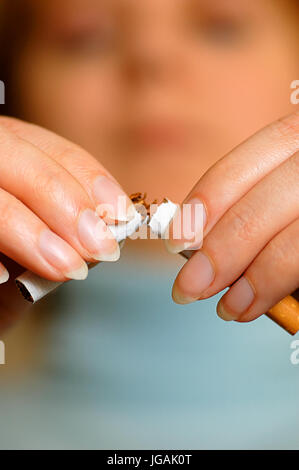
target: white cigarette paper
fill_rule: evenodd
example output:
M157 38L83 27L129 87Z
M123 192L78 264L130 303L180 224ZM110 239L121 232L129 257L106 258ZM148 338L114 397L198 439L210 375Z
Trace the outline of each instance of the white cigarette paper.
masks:
M158 206L156 211L151 218L148 224L152 232L159 237L163 238L168 228L170 223L178 209L179 205L175 204L168 199L167 202L163 202Z
M117 241L120 243L132 235L144 224L148 224L154 234L162 239L169 225L177 210L178 206L169 200L167 200L158 206L154 215L153 215L150 220L148 216L144 217L140 212L136 211L136 215L135 218L126 224L113 225L109 227ZM15 280L15 281L20 291L24 298L32 303L36 303L63 283L64 282L55 282L47 280L29 271L26 271ZM89 270L97 264L98 263L89 263Z
M167 231L171 222L180 206L174 203L167 199L167 202L159 205L156 212L151 218L148 224L154 234L161 238L167 238L166 235L168 235ZM194 252L193 250L185 250L180 253L180 255L187 259L191 259L190 258Z
M24 298L32 303L34 303L40 300L61 285L64 282L56 282L45 279L30 271L26 271L18 277L15 281L20 292ZM148 217L143 217L137 210L134 218L126 224L112 225L109 227L115 238L120 244L128 237L137 231L142 225L148 221ZM90 270L92 268L98 263L89 263L88 266Z

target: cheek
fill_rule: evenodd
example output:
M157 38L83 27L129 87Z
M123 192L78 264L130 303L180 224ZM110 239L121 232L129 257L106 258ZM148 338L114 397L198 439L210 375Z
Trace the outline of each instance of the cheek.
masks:
M277 44L270 48L262 48L251 52L247 51L242 54L231 54L201 57L205 67L200 67L200 58L197 69L197 81L201 90L201 110L204 109L218 136L222 136L223 148L227 151L270 122L285 114L293 111L290 102L290 84L296 74L294 68L294 59L287 50L281 50L281 45Z
M20 77L22 94L20 100L25 111L25 118L37 122L41 125L83 145L89 144L95 135L98 142L108 133L108 129L113 125L119 99L118 93L119 87L112 69L98 66L69 64L64 65L50 59L37 58L31 57L30 61L25 59L22 63L18 76Z
M92 136L97 138L97 141L104 140L109 133L111 127L113 127L118 107L117 91L119 88L113 75L102 70L92 69L88 70L77 70L75 74L65 74L58 78L56 84L60 98L61 105L56 109L56 113L67 123L68 129L67 134L77 140L89 142ZM69 135L72 131L73 136Z

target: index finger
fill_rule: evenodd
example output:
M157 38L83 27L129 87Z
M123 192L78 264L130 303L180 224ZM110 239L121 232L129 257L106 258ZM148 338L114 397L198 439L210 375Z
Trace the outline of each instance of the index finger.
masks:
M258 132L221 159L206 172L189 194L183 204L188 204L192 215L198 205L203 205L203 212L204 236L208 234L223 215L229 209L263 178L289 158L298 150L299 142L299 111L275 122ZM169 240L165 240L167 249L174 254L187 249L196 249L198 245L194 245L196 234L189 240L174 237L174 226L182 225L184 211L179 211L173 221L169 233ZM194 231L202 229L202 227L194 227Z
M0 117L0 124L8 129L19 137L37 147L66 169L81 185L98 207L98 214L105 217L106 222L113 222L117 220L122 222L126 222L134 218L136 211L132 202L125 192L111 174L93 157L86 151L79 146L54 133L36 125L24 122L14 118Z

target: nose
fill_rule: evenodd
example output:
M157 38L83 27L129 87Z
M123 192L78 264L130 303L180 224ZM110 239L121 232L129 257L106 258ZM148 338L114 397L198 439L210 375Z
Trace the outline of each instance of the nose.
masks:
M148 32L142 31L124 45L123 72L126 78L136 85L137 84L169 82L171 80L175 80L180 72L181 63L180 60L180 48L175 46L175 39L172 39L170 35L159 33L152 29Z

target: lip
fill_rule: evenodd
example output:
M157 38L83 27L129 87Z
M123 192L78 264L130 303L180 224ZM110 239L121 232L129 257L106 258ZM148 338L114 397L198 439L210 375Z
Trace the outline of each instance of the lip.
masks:
M145 148L153 149L166 148L175 148L185 146L191 138L191 126L186 124L187 123L172 120L160 119L157 118L145 121L141 121L128 126L125 132L125 135L131 145L136 145Z

